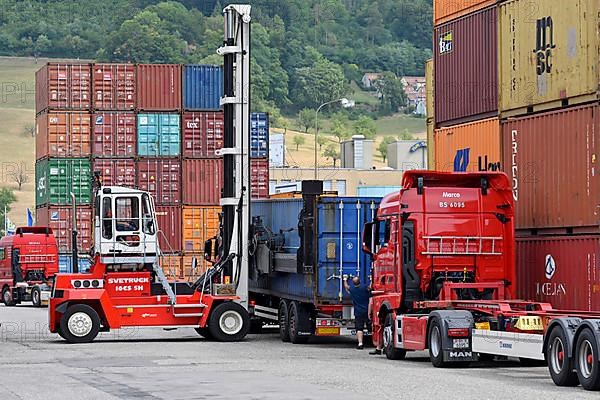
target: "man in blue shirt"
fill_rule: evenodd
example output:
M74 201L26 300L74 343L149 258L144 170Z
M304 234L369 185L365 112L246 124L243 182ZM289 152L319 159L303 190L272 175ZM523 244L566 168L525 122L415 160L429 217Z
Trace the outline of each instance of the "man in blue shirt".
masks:
M350 285L348 276L344 274L344 287L350 294L353 302L355 319L355 325L358 342L357 349L360 350L364 349L363 342L365 325L368 324L369 318L369 303L371 295L369 286L365 285L361 285L360 278L358 277L353 277Z

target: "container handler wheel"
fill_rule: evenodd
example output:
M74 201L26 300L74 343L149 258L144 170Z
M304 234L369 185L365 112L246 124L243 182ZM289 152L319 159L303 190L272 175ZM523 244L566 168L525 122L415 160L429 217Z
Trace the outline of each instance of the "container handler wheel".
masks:
M289 331L289 323L288 304L285 300L281 300L279 304L278 318L279 326L279 336L283 342L290 342Z
M546 357L550 374L553 381L557 386L563 386L570 387L578 385L578 379L577 375L573 370L572 362L567 353L567 338L562 328L556 325L549 334L548 347L546 351Z
M240 304L230 301L217 305L211 312L208 323L208 328L211 336L216 340L222 342L229 342L240 341L248 334L250 326L250 318L248 312Z
M305 344L309 341L309 336L299 334L300 326L305 325L308 321L309 317L305 307L301 304L293 300L290 305L289 312L289 335L290 341L294 344Z
M393 360L403 360L406 355L406 350L402 349L398 349L394 347L395 325L394 321L395 319L395 314L391 313L388 313L385 318L384 322L383 337L383 349L385 354L388 359Z
M62 331L62 335L69 343L88 343L94 340L99 332L100 328L100 319L96 311L88 305L84 304L75 304L77 305L70 306L60 319L60 331Z
M2 293L2 300L4 305L7 306L14 306L15 304L14 300L13 300L11 292L9 287L7 286L3 288Z
M599 354L599 345L594 334L589 328L585 328L579 336L576 345L575 354L574 358L578 379L584 389L591 391L600 391L600 364L598 356Z
M35 286L32 290L31 295L32 303L34 307L41 307L42 303L41 302L41 292L39 287L37 286Z

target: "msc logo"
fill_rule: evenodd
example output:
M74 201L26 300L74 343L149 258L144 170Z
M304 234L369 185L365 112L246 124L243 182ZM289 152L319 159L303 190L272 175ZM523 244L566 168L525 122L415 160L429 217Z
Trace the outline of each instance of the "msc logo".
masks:
M453 51L453 31L449 31L451 32L442 33L444 34L440 35L438 44L439 46L439 54L442 55L449 53Z
M44 177L40 177L40 178L38 181L37 190L40 191L45 191L46 189L46 176L42 176Z
M551 255L546 255L545 264L545 275L548 280L552 279L556 271L556 266L555 261Z
M537 20L536 25L536 46L533 52L536 56L536 70L538 77L546 73L548 74L552 72L553 62L552 60L553 56L553 51L556 47L554 36L554 30L552 17L548 16Z

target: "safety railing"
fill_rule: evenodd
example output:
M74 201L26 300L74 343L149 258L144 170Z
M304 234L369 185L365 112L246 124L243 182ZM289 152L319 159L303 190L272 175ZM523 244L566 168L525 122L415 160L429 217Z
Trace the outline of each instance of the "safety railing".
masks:
M452 236L427 236L423 237L426 243L426 251L422 254L427 255L491 255L495 256L502 255L501 246L503 237L490 237L480 236L476 237Z

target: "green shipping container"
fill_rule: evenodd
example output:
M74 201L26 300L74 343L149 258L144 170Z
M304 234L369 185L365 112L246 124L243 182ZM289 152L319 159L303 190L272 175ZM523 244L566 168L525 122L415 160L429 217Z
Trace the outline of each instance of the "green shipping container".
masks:
M92 181L91 164L89 159L82 158L66 159L51 158L38 161L36 165L35 173L36 177L36 205L39 206L47 204L72 204L71 193L75 194L77 204L91 204Z

